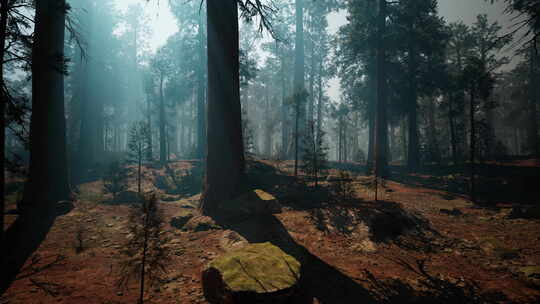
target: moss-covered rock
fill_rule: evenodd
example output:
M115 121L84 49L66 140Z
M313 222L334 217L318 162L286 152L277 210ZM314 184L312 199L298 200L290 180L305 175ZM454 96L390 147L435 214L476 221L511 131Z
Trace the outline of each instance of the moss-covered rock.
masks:
M214 230L221 229L221 225L220 227L211 217L201 215L198 215L191 217L184 226L184 229L187 230L196 232Z
M273 244L267 243L250 244L238 249L229 252L209 263L202 273L203 289L206 299L211 303L285 303L293 297L298 289L301 265L295 258L287 254Z
M521 267L519 270L526 282L533 286L538 287L540 287L540 266L528 266L524 267Z
M171 226L177 228L177 229L181 229L187 224L190 219L194 217L194 209L180 209L178 213L172 218L170 222Z

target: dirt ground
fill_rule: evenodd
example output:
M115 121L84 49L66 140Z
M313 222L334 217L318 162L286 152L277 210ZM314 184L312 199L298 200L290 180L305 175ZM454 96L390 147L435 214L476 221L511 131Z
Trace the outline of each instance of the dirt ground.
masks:
M399 178L386 181L379 186L378 201L374 201L374 184L372 178L351 170L350 182L345 182L335 169L329 171L329 175L316 190L311 182L299 181L292 176L291 162L261 161L250 166L250 180L254 186L274 195L283 207L281 213L260 220L257 234L247 226L225 224L207 229L178 229L172 219L187 212L197 216L198 194L187 196L162 195L159 204L164 213L165 223L164 234L169 240L170 259L167 264L167 272L158 285L147 291L145 303L205 303L200 280L201 270L211 259L227 250L227 244L234 238L256 241L269 240L304 263L303 286L312 303L539 303L540 296L540 220L511 216L515 202L490 200L490 206L472 204L463 193L446 191L419 183L413 184ZM102 182L98 180L81 185L77 199L70 208L57 217L37 249L29 254L14 280L0 297L0 304L13 303L137 303L139 281L133 279L126 290L116 287L121 262L127 257L122 252L129 237L127 228L130 205L111 203L110 198L102 193ZM146 168L144 189L151 190L156 177L163 174L163 170ZM14 198L8 203L6 230L16 219ZM193 166L194 162L174 162L172 167L188 169ZM460 179L454 175L450 179Z

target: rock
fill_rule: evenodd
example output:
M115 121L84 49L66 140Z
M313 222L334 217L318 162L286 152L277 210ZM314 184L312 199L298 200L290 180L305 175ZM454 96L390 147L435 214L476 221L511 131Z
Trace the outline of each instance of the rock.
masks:
M209 263L203 271L202 276L202 285L205 298L211 303L230 304L253 303L289 303L299 290L298 286L300 277L301 264L293 257L285 253L273 244L267 243L250 244L231 251Z
M197 232L202 231L214 230L221 229L221 227L215 223L215 222L211 217L199 215L200 216L194 216L188 220L188 221L184 226L185 229Z
M236 232L231 230L225 230L220 240L220 245L224 250L228 251L242 247L248 244L248 242L246 239Z
M178 201L182 198L181 197L177 195L172 195L166 194L161 197L161 199L162 201L167 202L173 202Z
M262 190L256 189L243 194L232 200L223 203L220 209L220 213L233 218L247 218L260 215L276 214L281 212L281 206L277 201L274 196Z
M513 206L512 210L508 216L509 218L513 218L534 219L540 219L540 206L538 205L535 205L531 206Z
M194 216L191 210L187 210L181 209L177 216L173 217L170 222L170 225L178 229L182 229L189 221Z
M523 267L519 268L519 272L523 274L524 277L526 282L537 287L540 287L540 266L525 266L527 267Z
M137 192L131 191L127 190L129 191L124 191L120 192L116 195L116 199L115 202L120 203L137 203L139 202L141 198L139 194Z
M440 209L440 213L442 213L454 216L460 216L464 214L458 209L456 208L451 209L453 210L445 209Z

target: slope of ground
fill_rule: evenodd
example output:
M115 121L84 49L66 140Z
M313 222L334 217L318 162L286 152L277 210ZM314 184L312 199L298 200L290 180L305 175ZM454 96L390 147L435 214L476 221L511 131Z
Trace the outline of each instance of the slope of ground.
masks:
M474 206L462 194L406 183L406 174L397 172L396 177L379 188L379 201L374 201L373 180L369 177L353 173L352 178L341 179L337 169L329 170L329 176L317 190L304 178L293 178L291 162L260 161L251 163L249 169L250 185L273 194L284 208L280 214L264 216L241 223L213 222L209 225L182 227L185 221L178 221L180 215L208 221L197 212L198 194L165 194L163 190L157 190L163 199L159 204L164 212L170 257L166 276L146 294L146 303L205 303L200 282L201 269L212 259L237 243L270 241L304 263L303 287L306 303L536 303L540 298L540 220L511 217L512 202L499 201L488 208ZM138 282L134 278L125 290L116 286L121 263L126 257L122 252L129 237L127 226L130 205L110 203L110 197L102 194L102 181L93 181L80 186L78 198L70 208L57 215L44 238L26 258L16 275L4 288L0 303L135 303L138 295ZM145 168L145 189L150 191L158 178L166 173L160 168ZM7 228L17 220L13 201L8 206ZM173 168L190 170L197 162L171 162ZM131 186L135 188L134 180L130 179Z

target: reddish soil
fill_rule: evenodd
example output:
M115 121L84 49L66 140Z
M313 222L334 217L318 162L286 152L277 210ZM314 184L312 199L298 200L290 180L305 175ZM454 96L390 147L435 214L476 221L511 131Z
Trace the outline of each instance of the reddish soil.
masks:
M462 196L431 189L389 181L379 191L380 201L374 202L373 182L368 176L354 176L352 182L353 198L342 198L317 192L332 189L325 180L320 191L292 182L290 163L262 161L260 170L255 167L253 175L260 177L259 186L277 197L283 207L282 213L275 215L279 225L285 228L285 233L298 248L305 248L308 256L307 284L313 303L450 303L460 300L464 303L539 303L540 290L537 284L521 272L524 266L540 266L540 220L508 218L512 206L501 201L497 208L477 208ZM139 281L133 279L126 291L116 287L120 262L126 257L122 252L127 239L128 205L103 203L111 198L103 195L101 180L81 185L79 196L70 212L56 218L44 241L28 259L16 278L0 298L0 303L137 303ZM198 194L175 201L160 202L166 224L164 228L171 254L166 275L157 288L148 289L145 303L205 303L200 280L201 269L214 257L224 252L222 241L225 229L202 231L181 230L170 225L171 219L182 211L197 206ZM146 190L152 189L151 179L164 172L146 167ZM405 230L394 217L384 218L385 214L404 214L415 220L404 220ZM7 217L6 230L16 219L16 215L11 214ZM191 163L177 161L176 167L189 168ZM83 239L83 251L77 250L78 236ZM284 243L283 236L277 235L276 243ZM16 207L13 201L7 207L8 212ZM131 180L132 189L136 184Z

